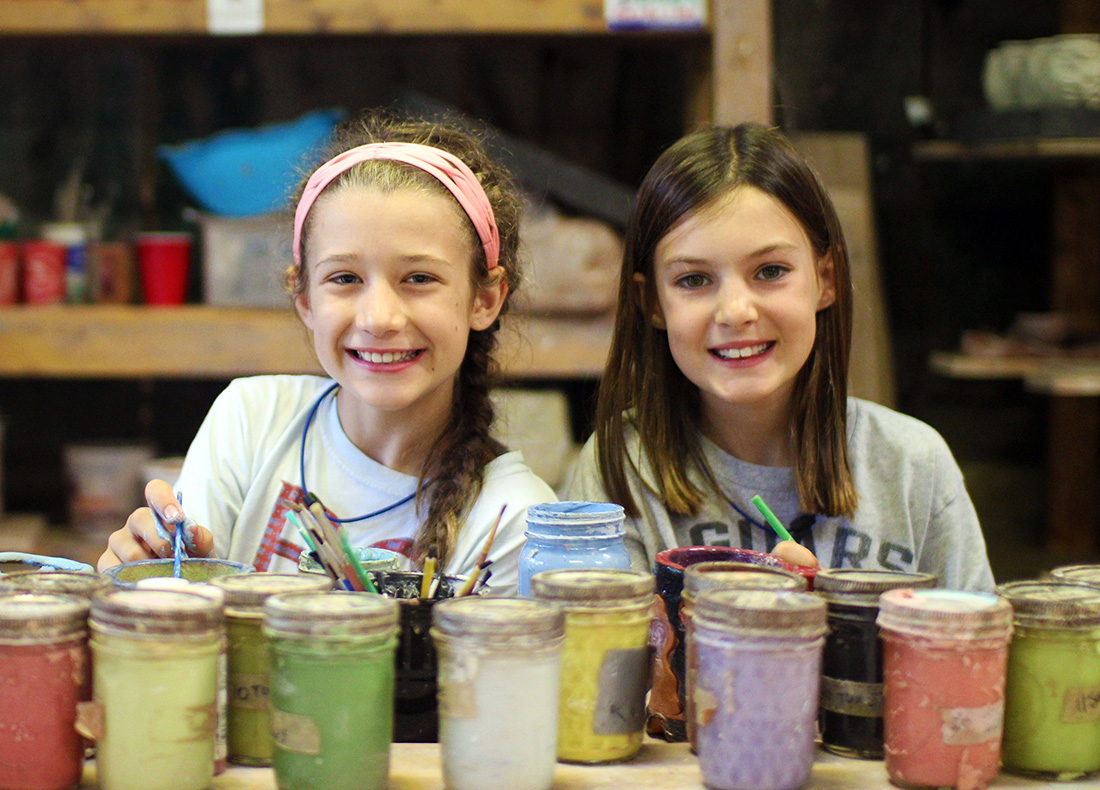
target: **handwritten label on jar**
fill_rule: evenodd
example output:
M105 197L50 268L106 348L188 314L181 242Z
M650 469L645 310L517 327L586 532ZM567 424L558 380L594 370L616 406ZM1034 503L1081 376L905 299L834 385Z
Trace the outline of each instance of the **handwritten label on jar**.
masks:
M1088 722L1100 721L1100 687L1094 686L1090 687L1074 687L1067 690L1064 696L1064 700L1061 721L1065 723Z
M627 735L640 732L645 724L645 697L649 678L650 648L645 648L607 650L600 668L593 721L593 732L598 735Z
M271 722L273 742L279 747L296 753L310 755L320 755L322 750L321 735L318 725L311 718L298 714L289 713L272 708L272 718Z
M439 715L450 719L473 718L477 716L477 690L475 686L475 678L478 667L478 659L471 655L456 654L448 661L440 662L437 699Z
M822 676L820 687L819 706L824 710L840 714L875 718L883 716L883 685L879 683L869 683L841 680Z
M241 673L235 673L228 676L227 682L230 704L236 708L256 710L265 710L269 704L268 675Z
M943 744L948 745L972 745L986 742L1000 737L1002 728L1004 704L1003 700L986 706L971 708L955 708L941 711Z

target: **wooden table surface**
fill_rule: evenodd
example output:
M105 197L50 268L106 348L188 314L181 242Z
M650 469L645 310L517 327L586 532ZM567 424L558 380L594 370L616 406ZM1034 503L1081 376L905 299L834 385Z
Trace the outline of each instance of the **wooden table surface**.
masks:
M557 765L553 790L612 790L698 790L703 787L696 757L690 753L687 744L672 744L647 740L638 756L628 763L603 766ZM811 780L805 790L896 790L889 784L882 762L842 758L818 749ZM403 744L392 746L389 790L443 790L439 744ZM276 786L272 770L267 768L250 768L234 766L214 779L213 790L275 790ZM1076 782L1044 783L1001 773L992 787L997 789L1054 788L1069 790L1100 787L1100 781L1093 779ZM97 787L93 764L86 767L82 787Z

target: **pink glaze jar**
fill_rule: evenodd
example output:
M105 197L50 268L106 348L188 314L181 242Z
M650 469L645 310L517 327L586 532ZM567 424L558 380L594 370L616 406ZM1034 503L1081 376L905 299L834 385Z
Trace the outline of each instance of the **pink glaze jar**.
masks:
M88 673L86 654L88 601L74 596L46 594L11 593L0 595L0 786L6 790L59 790L76 787L80 783L84 750L82 740L75 729L78 701Z
M960 790L984 790L997 775L1001 753L1007 659L1013 617L1010 603L998 595L938 589L894 589L881 594L877 621L883 638L885 765L891 782L905 788L956 788Z

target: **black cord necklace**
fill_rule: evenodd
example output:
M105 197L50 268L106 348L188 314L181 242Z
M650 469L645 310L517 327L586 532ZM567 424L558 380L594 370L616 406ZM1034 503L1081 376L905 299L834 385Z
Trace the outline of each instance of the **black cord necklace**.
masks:
M317 399L311 407L302 431L299 458L301 489L307 506L318 500L307 487L305 472L305 458L306 442L309 430L320 406L326 397L338 389L340 383L332 383ZM365 521L389 512L415 499L416 491L397 501L378 510L354 518L330 518L334 522L344 524Z

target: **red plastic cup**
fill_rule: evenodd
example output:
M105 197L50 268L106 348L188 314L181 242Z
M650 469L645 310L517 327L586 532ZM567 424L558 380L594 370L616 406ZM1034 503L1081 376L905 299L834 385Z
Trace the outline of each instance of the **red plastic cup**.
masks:
M65 246L55 242L43 240L31 240L23 243L24 274L24 294L26 303L40 305L61 303L65 301L66 291L66 282L65 273L67 250Z
M12 241L0 241L0 305L9 305L17 302L19 294L19 247L17 243Z
M138 233L136 243L144 300L147 305L179 305L185 301L189 276L192 238L186 233Z

